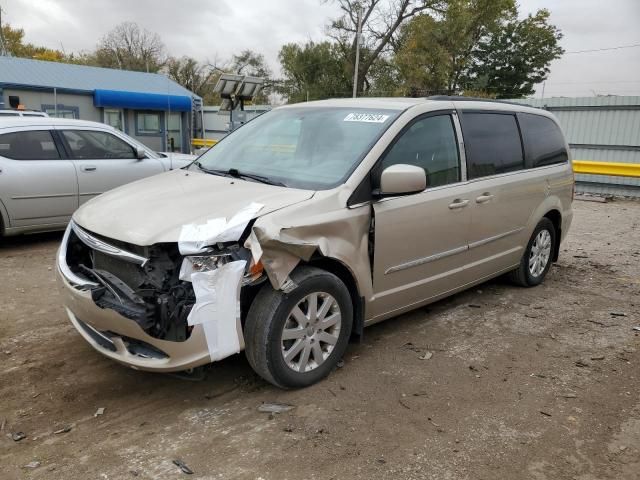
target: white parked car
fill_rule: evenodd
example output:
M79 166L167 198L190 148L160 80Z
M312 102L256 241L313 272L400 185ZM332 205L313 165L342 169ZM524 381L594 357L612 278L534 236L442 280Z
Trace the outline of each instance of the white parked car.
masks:
M0 235L12 235L29 232L64 229L76 209L91 198L121 185L160 173L185 166L192 162L196 157L191 155L155 152L132 138L108 125L94 122L46 117L28 117L0 116Z

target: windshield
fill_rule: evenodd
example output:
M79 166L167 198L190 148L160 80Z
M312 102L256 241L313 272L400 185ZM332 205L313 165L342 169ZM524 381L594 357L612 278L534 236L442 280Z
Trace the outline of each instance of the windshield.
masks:
M201 169L219 172L233 172L240 175L258 175L272 182L295 188L319 190L332 188L344 182L380 136L398 115L400 111L392 110L315 107L277 109L260 116L229 135L199 158L198 163Z

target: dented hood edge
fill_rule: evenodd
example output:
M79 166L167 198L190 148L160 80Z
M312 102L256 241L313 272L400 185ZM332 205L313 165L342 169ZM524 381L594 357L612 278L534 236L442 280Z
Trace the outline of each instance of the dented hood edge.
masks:
M309 190L304 190L268 185L232 178L216 176L193 171L178 170L161 174L131 183L107 192L85 203L73 215L73 221L88 231L110 238L140 246L149 246L154 244L178 242L184 225L202 225L214 219L230 219L244 208L254 202L263 206L254 218L260 217L298 203L311 200L316 192Z

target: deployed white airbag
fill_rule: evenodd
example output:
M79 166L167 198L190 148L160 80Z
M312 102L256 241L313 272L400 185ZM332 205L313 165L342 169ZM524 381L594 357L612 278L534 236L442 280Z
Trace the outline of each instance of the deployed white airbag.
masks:
M212 362L219 360L239 352L244 345L240 315L240 289L247 261L241 260L228 263L214 270L203 272L195 272L190 275L196 298L196 302L189 315L187 321L189 325L202 325L204 332L210 356Z

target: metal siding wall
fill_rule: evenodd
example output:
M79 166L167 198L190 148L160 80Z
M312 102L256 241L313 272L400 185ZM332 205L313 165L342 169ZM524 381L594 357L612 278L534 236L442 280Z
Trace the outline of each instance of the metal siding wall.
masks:
M511 101L539 108L543 108L548 107L552 108L557 107L577 107L581 108L588 107L611 107L640 106L640 96L605 96L601 97L555 97L540 99L515 99Z
M636 110L582 110L576 111L564 110L556 111L550 110L559 120L570 144L583 144L633 146L640 145L640 108Z

